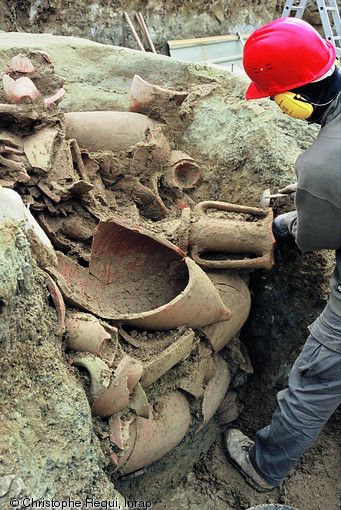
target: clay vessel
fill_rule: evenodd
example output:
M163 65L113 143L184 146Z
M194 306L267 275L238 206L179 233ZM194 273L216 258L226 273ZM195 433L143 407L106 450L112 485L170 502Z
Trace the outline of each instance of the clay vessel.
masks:
M219 352L233 337L237 335L247 319L249 314L251 303L250 292L245 282L238 273L234 271L208 270L207 274L217 289L224 303L231 311L231 319L228 321L215 323L205 327L202 330L215 352Z
M150 418L146 419L138 416L130 428L130 437L135 437L135 443L130 446L119 459L118 468L120 474L125 474L133 472L159 459L175 447L184 437L189 427L191 420L189 406L186 398L179 390L162 397L158 401L160 411L157 414L150 405Z
M220 425L225 425L232 422L239 416L240 412L238 408L237 399L237 394L232 391L228 391L219 407L218 414L218 421Z
M134 75L131 85L129 95L129 110L132 112L145 112L151 104L155 102L163 101L167 104L174 102L179 105L185 100L189 93L185 91L177 91L164 88L150 83L143 79L138 75Z
M132 358L129 356L125 356L120 362L117 367L114 374L114 379L108 388L106 392L101 395L93 404L91 408L92 414L99 416L111 416L124 409L128 406L129 396L141 378L143 371L143 366L141 362Z
M117 375L106 391L95 401L91 407L92 414L96 416L106 417L111 416L124 409L128 406L129 399L128 378L128 373L122 373Z
M106 331L97 318L93 315L79 312L74 314L68 314L65 324L67 335L66 341L67 349L70 350L88 352L95 354L107 362L110 366L113 362L117 348L117 344L112 342L111 334Z
M181 228L182 236L180 245L183 250L188 250L192 258L202 267L216 269L246 269L253 270L257 268L271 269L274 263L274 248L275 240L272 233L273 214L272 209L264 209L212 201L206 201L196 205L190 214L184 208ZM214 215L208 214L209 210L221 211ZM229 218L227 213L231 213L241 218ZM222 211L226 213L226 217L222 216Z
M88 372L91 380L90 393L89 398L91 402L97 400L100 396L106 392L108 387L110 383L112 372L108 367L105 362L95 355L88 353L77 352L73 358L70 363L76 366L85 368Z
M182 151L172 150L169 160L165 168L165 177L170 186L182 189L189 189L195 186L200 178L201 172L198 166L192 157Z
M169 156L169 145L159 129L155 127L152 121L144 115L138 113L130 112L100 111L93 111L91 112L70 112L65 114L66 139L75 139L81 148L93 152L104 150L113 151L120 151L125 150L138 143L155 144L160 146L163 151L165 158Z
M218 409L227 391L230 381L230 375L227 363L225 361L219 354L212 355L215 366L215 376L208 382L204 392L202 407L203 425L205 425L213 416Z
M115 320L145 329L160 330L173 329L181 325L193 328L202 327L217 321L223 321L230 318L230 312L221 299L212 282L200 267L177 247L168 241L153 233L117 218L112 218L106 221L101 221L95 231L94 236L89 270L84 268L65 255L58 253L58 269L49 268L49 272L57 281L66 300L72 305L103 318Z
M45 273L46 275L46 284L49 290L55 306L57 313L57 326L56 335L63 335L66 326L65 315L66 311L63 297L58 286L55 281L51 278L49 274Z
M175 365L187 357L196 346L198 342L192 330L188 330L179 337L181 338L175 338L173 343L168 347L157 354L154 357L149 363L144 364L143 376L141 380L141 386L144 388L151 386L154 382L167 372Z

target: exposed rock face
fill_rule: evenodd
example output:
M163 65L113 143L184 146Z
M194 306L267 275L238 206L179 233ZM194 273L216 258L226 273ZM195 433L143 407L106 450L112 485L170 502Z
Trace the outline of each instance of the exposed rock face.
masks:
M118 0L111 2L100 0L96 2L86 2L79 0L65 3L61 0L21 0L13 5L8 1L2 0L2 20L0 15L0 29L38 33L42 32L62 35L84 37L98 42L131 48L140 49L123 15L124 11L128 12L145 48L150 49L134 16L136 12L142 12L157 51L163 54L168 54L167 41L169 40L230 34L241 33L249 33L260 26L281 16L285 1L269 0L216 0L208 2L193 0L184 2L180 0L149 0L142 2L138 0ZM305 19L312 24L321 24L314 2L305 12Z

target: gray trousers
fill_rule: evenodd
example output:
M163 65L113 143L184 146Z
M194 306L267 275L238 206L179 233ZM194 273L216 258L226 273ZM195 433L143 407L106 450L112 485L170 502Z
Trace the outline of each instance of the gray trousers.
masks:
M250 450L250 459L253 466L260 476L269 484L275 486L279 486L287 474L301 456L312 444L329 418L341 402L341 318L332 312L327 304L323 312L310 328L310 334L301 353L295 362L289 375L288 388L279 392L277 396L278 406L273 415L271 424L262 429L256 434L254 446Z

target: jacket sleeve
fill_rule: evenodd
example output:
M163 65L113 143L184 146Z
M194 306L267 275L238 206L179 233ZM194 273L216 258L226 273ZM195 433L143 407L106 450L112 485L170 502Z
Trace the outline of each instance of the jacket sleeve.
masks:
M338 113L334 118L322 127L317 138L312 145L297 158L295 168L298 181L296 197L297 218L290 223L290 228L296 231L296 242L301 251L312 251L324 249L337 250L341 247L341 176L340 172L341 152L340 136L341 118Z
M324 249L337 250L340 246L340 211L337 207L327 200L315 196L306 190L298 188L296 196L296 210L286 216L286 222L289 232L295 237L298 247L303 251L312 251Z

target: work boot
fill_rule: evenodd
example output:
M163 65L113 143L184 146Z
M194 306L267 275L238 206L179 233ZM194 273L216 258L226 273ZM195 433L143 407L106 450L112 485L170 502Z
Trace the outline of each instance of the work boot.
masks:
M249 458L249 449L253 446L254 442L237 429L228 429L225 440L227 449L232 460L242 475L253 488L259 492L265 492L270 491L275 487L270 485L260 477L253 467Z

